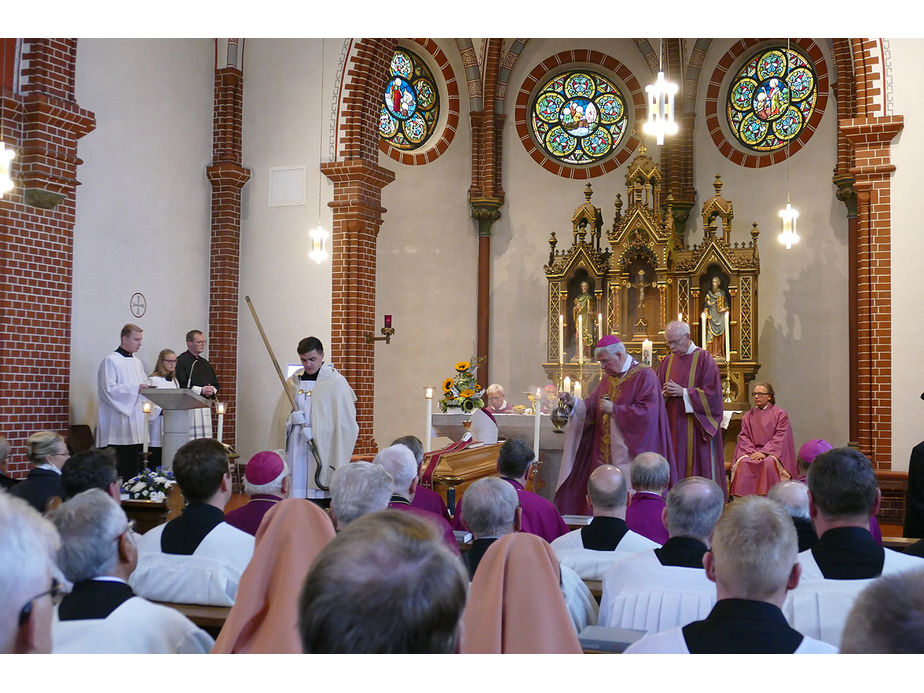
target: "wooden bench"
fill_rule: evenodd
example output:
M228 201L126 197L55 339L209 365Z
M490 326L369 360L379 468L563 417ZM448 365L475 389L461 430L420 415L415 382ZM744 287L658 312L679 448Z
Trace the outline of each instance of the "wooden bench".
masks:
M172 608L181 613L198 626L210 634L213 638L217 637L227 618L232 607L165 602L155 602L155 603Z

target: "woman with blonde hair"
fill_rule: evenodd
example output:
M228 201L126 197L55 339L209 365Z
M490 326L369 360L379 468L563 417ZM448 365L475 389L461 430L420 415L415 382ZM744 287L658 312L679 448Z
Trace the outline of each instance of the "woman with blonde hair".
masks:
M162 349L159 353L154 369L148 379L148 385L157 388L178 388L179 386L175 377L175 371L177 363L177 354L171 349ZM148 469L155 469L162 465L162 432L163 422L162 409L153 403L149 419L149 453L145 463Z
M27 440L27 455L33 466L25 480L13 487L10 492L28 502L39 512L44 512L48 502L52 497L64 498L64 493L61 478L61 469L70 456L67 445L63 437L55 431L46 430L33 433Z

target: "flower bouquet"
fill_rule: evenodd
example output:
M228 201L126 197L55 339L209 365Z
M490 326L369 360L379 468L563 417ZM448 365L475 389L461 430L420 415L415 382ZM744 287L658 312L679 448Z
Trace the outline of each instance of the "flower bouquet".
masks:
M177 482L172 471L157 467L154 471L147 470L129 480L123 484L122 489L131 500L149 500L155 502L162 502L166 499L167 491Z
M484 406L484 389L480 388L476 380L475 369L478 361L474 358L470 361L460 361L455 366L456 374L443 382L443 395L438 404L444 413L451 407L460 407L463 413L469 413Z

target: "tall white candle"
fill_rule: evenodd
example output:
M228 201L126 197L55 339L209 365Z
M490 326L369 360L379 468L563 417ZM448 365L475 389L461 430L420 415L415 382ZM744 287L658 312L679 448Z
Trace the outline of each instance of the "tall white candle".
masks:
M730 322L729 317L729 311L725 311L723 315L724 315L724 324L725 346L725 350L726 358L727 362L731 363L730 340L730 335L729 326Z
M563 382L563 391L566 392L570 393L571 391L571 380L569 376L565 376Z
M642 359L645 364L650 366L653 362L653 344L651 340L646 338L643 342L642 347Z
M142 404L142 409L144 413L143 449L143 454L147 454L149 449L150 434L149 425L149 418L151 411L151 403L147 401Z
M707 346L706 342L707 326L708 315L706 311L703 311L701 318L701 347L705 349Z
M218 416L217 431L217 440L220 444L223 439L223 421L225 409L225 404L220 402L217 405Z
M598 313L597 322L597 337L599 341L603 336L603 328L602 313Z
M579 364L583 364L583 314L578 315L577 337L579 360Z
M426 415L424 433L424 452L430 452L431 448L431 427L432 409L433 387L425 387L426 411Z
M582 394L582 387L581 382L576 380L574 383L574 391L573 393L576 398L581 398Z
M679 322L683 322L683 315L681 311L678 315L677 319Z
M534 426L534 439L533 450L535 459L538 460L539 448L540 424L541 400L541 391L537 388L536 395L536 400L534 417L535 421Z
M564 341L564 323L563 316L561 313L559 316L559 327L558 332L559 340L559 365L562 366L564 362L564 352L565 348Z

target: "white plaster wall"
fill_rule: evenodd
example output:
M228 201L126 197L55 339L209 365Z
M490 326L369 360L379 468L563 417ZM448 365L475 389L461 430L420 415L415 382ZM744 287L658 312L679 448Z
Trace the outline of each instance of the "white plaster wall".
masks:
M897 167L892 180L892 369L892 447L893 469L908 470L911 448L924 439L924 402L919 398L924 387L924 374L915 366L924 338L924 313L921 296L921 259L924 255L924 237L920 232L921 217L920 208L921 153L924 148L923 122L921 117L924 112L924 79L919 68L924 55L924 39L889 39L893 80L894 114L904 117L904 130L893 140L892 161Z
M144 342L139 354L149 373L161 348L185 350L184 334L191 328L207 329L208 301L210 188L204 172L211 155L212 83L215 44L209 39L79 39L77 51L76 102L96 115L96 129L78 141L78 156L85 162L78 169L77 207L74 240L74 277L70 398L72 423L96 426L98 405L96 375L100 360L119 345L119 331L125 322L135 322L144 328ZM132 293L141 291L147 299L147 313L136 320L129 309Z
M379 165L396 172L396 179L383 189L382 204L387 210L377 240L376 330L382 326L382 315L392 313L396 332L389 345L379 341L375 346L375 394L374 437L381 449L403 434L425 438L425 403L423 387L434 386L434 412L442 381L453 374L454 363L474 356L477 338L477 226L472 217L466 194L471 182L471 131L464 70L454 40L435 40L451 64L460 89L460 118L457 133L446 151L432 163L422 166L406 166L380 153ZM426 50L408 45L419 56L426 58ZM433 61L429 62L432 72L439 74Z
M758 339L760 368L756 379L770 381L775 388L777 404L789 412L797 447L810 438L823 438L835 445L846 444L849 432L848 389L848 313L847 290L848 262L846 207L834 197L832 173L836 163L836 102L830 93L826 110L811 140L788 160L792 206L799 210L798 229L802 241L788 251L776 240L780 230L778 211L785 206L787 193L787 163L759 169L739 167L721 155L708 134L702 109L705 90L717 62L732 45L734 39L714 39L707 53L700 78L694 154L697 200L688 229L695 229L687 236L691 243L702 242L701 208L703 201L714 194L713 177L720 174L724 183L721 194L734 203L732 243L750 241L751 224L756 221L761 232L758 240L761 265L758 300ZM815 39L825 55L831 83L837 80L828 40Z
M247 39L244 49L243 163L253 174L243 190L241 236L241 265L238 373L238 451L244 460L261 450L284 447L284 419L290 408L244 297L249 295L283 372L287 363L299 363L296 346L301 337L318 336L329 353L331 314L331 262L318 265L308 258L309 232L319 221L318 188L321 192L321 221L326 229L331 230L331 184L319 171L320 161L327 161L329 105L343 40L324 39L324 85L321 89L321 39ZM308 169L306 205L269 207L269 170L273 167L303 165ZM324 125L321 144L321 121Z

